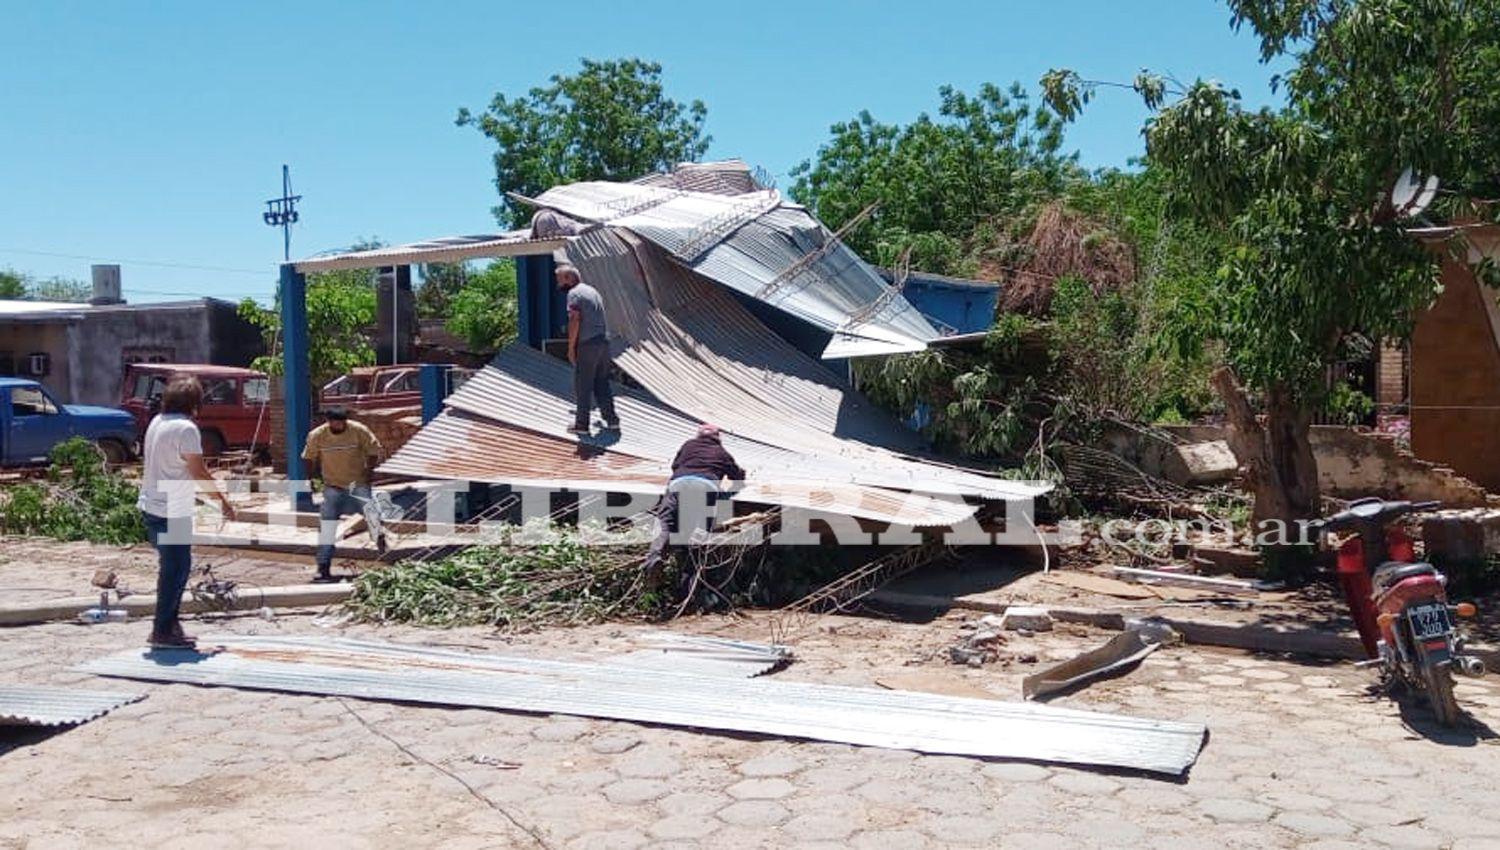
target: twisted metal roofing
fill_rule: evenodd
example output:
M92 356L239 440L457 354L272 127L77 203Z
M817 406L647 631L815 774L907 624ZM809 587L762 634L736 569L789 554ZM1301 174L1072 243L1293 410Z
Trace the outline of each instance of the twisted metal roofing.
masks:
M126 704L138 701L145 697L141 694L84 690L68 687L53 687L18 685L0 685L0 725L51 726L74 725L92 720Z
M783 202L775 190L751 191L734 196L645 185L586 181L550 189L535 202L577 218L627 230L655 244L698 273L813 324L834 335L823 357L835 358L920 351L939 334L922 315L849 248L833 241L832 234L803 209Z
M670 461L681 441L625 439L642 422L622 399L619 405L626 428L620 442L607 446L585 442L564 434L547 435L535 429L472 413L475 406L489 406L492 414L512 421L523 418L522 402L568 411L568 400L496 381L499 386L474 395L461 406L452 407L426 426L379 468L381 472L423 478L477 481L515 486L652 494L663 493L670 469ZM747 469L751 480L733 496L736 501L800 508L913 527L950 526L972 516L974 508L963 503L855 483L813 477L816 461L757 451L752 444L726 438L726 446ZM662 410L659 422L672 422L681 434L696 434L696 424Z
M533 713L554 713L938 753L1105 766L1181 775L1194 763L1207 733L1201 724L1162 721L1020 703L756 678L739 678L668 669L639 669L627 664L570 663L519 657L480 655L414 646L327 638L217 636L206 641L227 647L216 654L171 653L169 658L131 650L81 665L84 672L124 678L441 705L460 705Z

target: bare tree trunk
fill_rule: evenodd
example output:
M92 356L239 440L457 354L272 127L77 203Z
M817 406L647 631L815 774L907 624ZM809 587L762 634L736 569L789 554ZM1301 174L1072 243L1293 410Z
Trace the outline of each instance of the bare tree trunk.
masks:
M1255 497L1253 520L1259 530L1267 520L1281 520L1290 528L1296 520L1316 517L1320 511L1320 497L1316 464L1310 443L1310 414L1295 401L1283 386L1274 387L1267 393L1265 422L1261 421L1251 406L1244 389L1230 368L1221 367L1212 374L1211 382L1224 403L1230 426L1229 443L1241 466L1245 480Z

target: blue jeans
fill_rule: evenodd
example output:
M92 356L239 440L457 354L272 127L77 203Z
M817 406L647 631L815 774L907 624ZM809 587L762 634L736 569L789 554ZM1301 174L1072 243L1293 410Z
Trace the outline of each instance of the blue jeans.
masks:
M159 565L156 606L154 615L153 636L165 637L174 634L178 623L181 598L189 579L192 567L191 546L187 543L164 543L160 540L168 532L168 519L144 512L143 516L149 540L158 553Z
M335 547L338 523L343 516L353 513L362 513L364 506L371 494L368 485L355 485L346 489L325 484L320 512L320 525L319 542L315 559L319 573L325 573L330 569Z

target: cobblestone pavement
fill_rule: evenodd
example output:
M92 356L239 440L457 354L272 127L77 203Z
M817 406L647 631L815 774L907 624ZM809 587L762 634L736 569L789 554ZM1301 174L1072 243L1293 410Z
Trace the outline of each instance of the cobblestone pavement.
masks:
M1061 705L1207 723L1212 735L1186 782L1099 771L649 727L627 723L104 680L68 671L71 665L143 641L146 623L91 627L67 624L0 630L0 680L140 690L149 698L81 727L57 733L0 731L0 847L147 846L164 848L265 846L638 848L708 846L738 848L1117 847L1500 848L1500 750L1474 729L1442 734L1365 692L1370 674L1344 665L1320 665L1195 648L1160 650L1138 670L1060 700ZM835 617L797 643L799 661L776 677L871 686L881 676L918 668L1011 699L1031 666L1014 661L973 669L947 665L941 651L961 635L959 616L924 624ZM593 657L629 649L644 627L612 626L553 631L507 639L479 631L325 626L308 615L197 625L196 632L344 634L566 658ZM1030 638L1012 637L1007 652L1059 659L1106 639L1103 633L1063 630ZM763 619L695 618L673 628L764 640L769 629ZM1459 697L1481 722L1500 729L1500 687L1464 682Z

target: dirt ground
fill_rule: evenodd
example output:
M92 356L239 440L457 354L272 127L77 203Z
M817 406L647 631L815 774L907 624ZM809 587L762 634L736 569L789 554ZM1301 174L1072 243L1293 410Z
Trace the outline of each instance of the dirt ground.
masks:
M1429 725L1420 706L1402 706L1368 692L1371 674L1348 665L1185 647L1158 650L1139 669L1055 700L1058 705L1207 724L1211 733L1197 765L1184 781L1079 768L950 757L605 721L102 679L70 670L81 662L141 644L150 625L140 621L93 627L63 623L0 630L0 681L133 691L147 698L83 726L61 731L0 729L0 847L149 846L529 847L1257 847L1403 847L1500 848L1500 820L1491 816L1499 773L1500 688L1493 679L1459 683L1459 699L1473 714L1473 724L1449 732ZM932 689L963 687L1017 700L1022 676L1107 640L1109 634L1070 626L1032 636L1010 635L998 662L977 668L951 664L946 653L978 614L954 612L926 621L827 616L792 641L798 660L771 678L873 687L882 680L920 675ZM617 624L504 636L485 629L432 630L342 624L328 611L188 623L194 633L336 635L586 661L637 648L654 626ZM0 567L0 599L26 587L77 592L96 566L109 565L147 586L151 553L10 540ZM765 641L774 633L771 615L693 617L670 624L673 630ZM305 565L246 559L223 568L267 580L304 575Z

